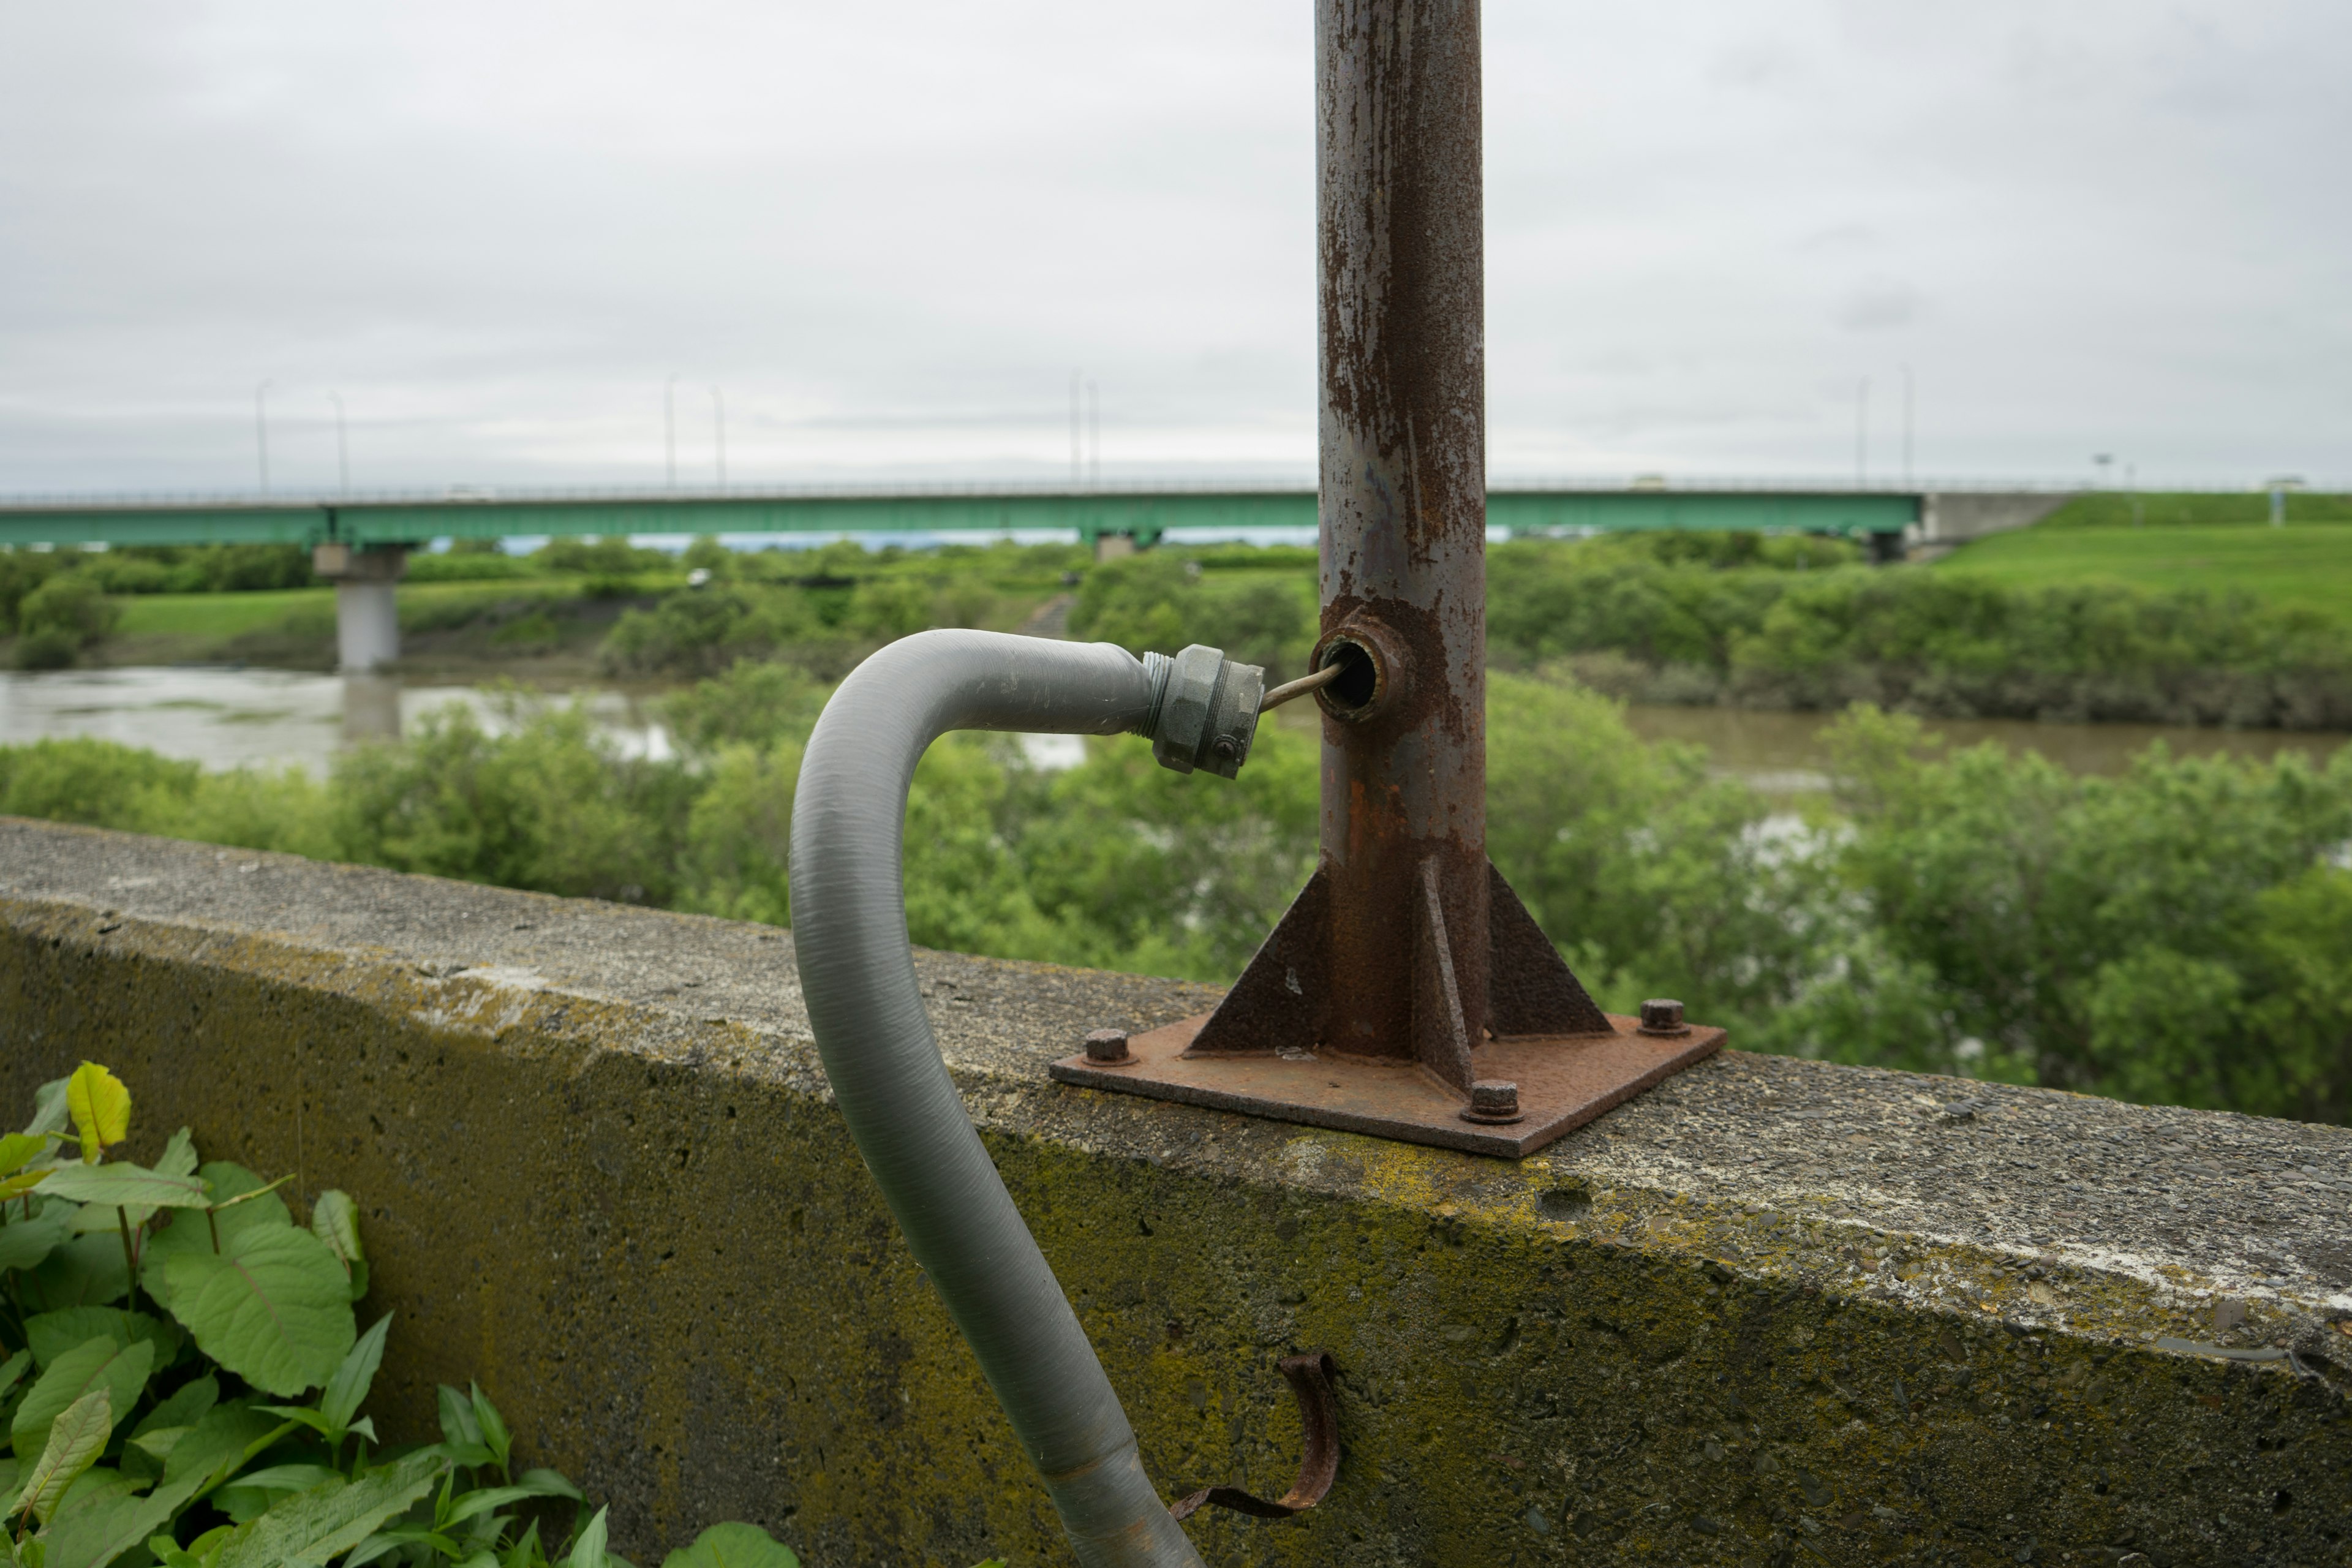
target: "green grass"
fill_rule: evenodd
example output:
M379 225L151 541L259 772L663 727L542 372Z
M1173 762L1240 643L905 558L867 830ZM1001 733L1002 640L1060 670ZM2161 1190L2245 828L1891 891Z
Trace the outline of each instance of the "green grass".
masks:
M227 638L308 616L333 616L334 594L331 587L283 591L124 595L113 600L122 613L115 632L118 637L176 637Z
M2198 588L2218 593L2242 593L2275 605L2309 607L2352 621L2352 504L2336 495L2291 497L2293 506L2336 513L2336 521L2294 521L2277 529L2237 520L2194 525L2145 525L2116 524L2101 514L2124 498L2102 496L2087 516L2068 517L2084 504L2074 503L2041 525L1978 541L1955 551L1936 570L1976 574L2022 587L2097 581L2120 582L2159 590Z

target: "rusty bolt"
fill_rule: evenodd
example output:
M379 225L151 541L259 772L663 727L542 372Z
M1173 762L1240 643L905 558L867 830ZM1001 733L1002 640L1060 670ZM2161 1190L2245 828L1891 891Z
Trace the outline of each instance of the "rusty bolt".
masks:
M1517 1085L1513 1080L1477 1080L1471 1085L1470 1106L1461 1113L1465 1120L1482 1122L1510 1122L1521 1120Z
M1097 1065L1123 1064L1132 1060L1129 1049L1129 1034L1123 1030L1106 1028L1090 1032L1085 1038L1085 1052L1089 1062Z
M1646 1035L1662 1036L1675 1036L1689 1033L1689 1026L1684 1022L1684 1004L1678 1000L1667 999L1650 999L1642 1003L1640 1009L1640 1032Z

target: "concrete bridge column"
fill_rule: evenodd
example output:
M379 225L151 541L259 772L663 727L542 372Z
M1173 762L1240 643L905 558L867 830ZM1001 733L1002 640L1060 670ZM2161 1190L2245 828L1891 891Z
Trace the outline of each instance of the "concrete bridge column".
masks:
M330 542L314 547L314 570L336 586L339 665L346 674L370 671L399 658L399 639L394 585L405 573L406 546L356 547Z

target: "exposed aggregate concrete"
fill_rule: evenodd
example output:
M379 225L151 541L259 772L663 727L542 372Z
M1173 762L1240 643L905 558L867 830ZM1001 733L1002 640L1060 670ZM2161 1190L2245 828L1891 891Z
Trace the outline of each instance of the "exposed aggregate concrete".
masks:
M2352 1458L2352 1131L1727 1052L1519 1163L1052 1086L1042 1067L1102 1025L1139 1028L1205 1009L1218 993L1181 983L922 952L917 962L948 1064L1111 1370L1169 1492L1229 1478L1277 1492L1297 1448L1272 1358L1328 1344L1341 1363L1347 1463L1330 1502L1291 1525L1204 1520L1192 1528L1214 1563L2343 1562ZM729 1514L764 1521L823 1563L1062 1559L1041 1499L946 1320L919 1282L830 1110L782 931L0 818L0 1091L15 1098L85 1054L116 1064L153 1117L191 1121L206 1150L354 1191L368 1209L381 1306L396 1307L397 1409L421 1423L434 1380L477 1376L612 1500L621 1540L643 1552Z

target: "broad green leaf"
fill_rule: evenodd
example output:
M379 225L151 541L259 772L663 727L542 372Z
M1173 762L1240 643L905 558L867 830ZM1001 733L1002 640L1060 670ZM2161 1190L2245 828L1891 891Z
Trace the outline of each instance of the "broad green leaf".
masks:
M237 1403L218 1405L198 1420L193 1429L174 1444L166 1461L162 1487L166 1489L188 1482L197 1490L242 1467L257 1445L268 1443L283 1425L268 1415Z
M0 1225L0 1269L35 1269L68 1237L76 1210L60 1203L47 1205L29 1219L16 1218Z
M664 1560L663 1568L800 1568L796 1555L756 1526L740 1522L720 1523L703 1531L688 1548L671 1552Z
M404 1542L392 1535L380 1532L372 1535L356 1546L344 1561L341 1568L360 1568L400 1549Z
M104 1505L110 1500L129 1494L140 1489L140 1481L100 1464L85 1470L67 1489L52 1514L51 1524L62 1523L79 1514Z
M63 1516L49 1532L50 1563L57 1568L106 1568L124 1552L148 1540L154 1531L169 1523L173 1514L184 1505L187 1498L166 1493L142 1497L120 1495L101 1506Z
M0 1203L20 1196L43 1182L55 1165L51 1163L16 1173L0 1181Z
M142 1340L126 1346L109 1337L97 1337L58 1357L27 1392L12 1422L12 1447L20 1458L42 1451L50 1442L50 1425L97 1391L109 1394L108 1409L130 1410L142 1390L153 1362L153 1344Z
M133 1438L168 1428L190 1427L213 1409L219 1400L219 1386L216 1378L207 1374L194 1379L160 1402L132 1430ZM168 1453L168 1446L156 1454L160 1458Z
M328 1247L310 1233L289 1227L250 1227L226 1243L226 1252L182 1251L170 1257L165 1271L168 1305L206 1355L263 1392L295 1396L330 1379L356 1340L356 1331L342 1269Z
M329 1467L308 1463L294 1463L275 1466L237 1475L235 1485L279 1492L306 1491L331 1479L338 1479L338 1472Z
M76 1237L55 1247L36 1268L16 1278L20 1305L29 1311L38 1312L81 1305L105 1305L122 1300L129 1288L129 1271L118 1235L96 1234Z
M27 1133L9 1133L0 1136L0 1175L13 1174L49 1147L50 1141L47 1137Z
M102 1384L89 1391L56 1415L54 1422L46 1426L46 1441L37 1457L26 1471L16 1505L19 1511L28 1511L45 1525L74 1480L98 1458L111 1434L112 1423L109 1389Z
M105 1148L121 1143L126 1139L132 1101L128 1089L110 1071L99 1064L84 1061L69 1078L67 1097L68 1111L80 1140L84 1163L97 1163Z
M196 1175L198 1162L189 1128L183 1127L173 1133L152 1169L159 1176L175 1179L194 1179ZM135 1205L123 1208L122 1219L135 1235L159 1212L152 1206Z
M452 1504L446 1517L441 1521L445 1526L457 1524L486 1511L497 1509L542 1494L520 1486L480 1489L459 1495Z
M338 1440L358 1413L380 1364L392 1316L387 1313L359 1337L326 1384L318 1406L331 1426L331 1441Z
M105 1335L124 1345L140 1339L155 1343L157 1365L169 1364L181 1341L176 1328L147 1314L110 1307L75 1307L27 1318L24 1328L34 1359L46 1369L60 1355L97 1336Z
M437 1394L439 1425L447 1444L485 1447L483 1435L470 1401L453 1387L438 1385Z
M440 1478L445 1462L429 1449L365 1473L349 1484L338 1478L283 1500L260 1517L240 1526L224 1542L215 1568L282 1568L293 1563L321 1563L359 1545L383 1524L425 1496Z
M198 1158L193 1144L190 1129L184 1127L173 1133L154 1168L158 1173L173 1176L192 1176L197 1174Z
M171 1258L184 1252L214 1250L214 1232L217 1231L223 1249L231 1246L238 1237L258 1229L290 1228L293 1221L282 1200L273 1193L207 1215L175 1210L147 1241L141 1267L141 1286L167 1310L172 1310L167 1268ZM267 1185L248 1169L227 1161L205 1163L198 1173L217 1205L261 1190Z
M211 1202L201 1181L196 1176L170 1176L121 1160L100 1164L64 1165L53 1171L37 1189L44 1194L76 1202L120 1207L204 1208Z
M504 1568L531 1568L539 1550L538 1542L539 1522L534 1519L528 1525L523 1535L509 1551L505 1560Z
M25 1374L33 1363L30 1351L20 1351L8 1358L5 1363L0 1363L0 1396L5 1396Z
M28 1134L44 1135L60 1132L66 1126L68 1113L68 1100L70 1079L61 1078L41 1085L36 1091L36 1114L25 1130Z
M227 1205L248 1194L263 1194L278 1184L267 1183L247 1168L233 1162L216 1161L205 1163L197 1173L208 1184L215 1205ZM267 1225L291 1226L293 1217L282 1200L270 1192L249 1202L236 1205L236 1228ZM221 1215L225 1237L231 1228L227 1215Z
M349 1194L337 1189L322 1193L313 1206L311 1222L313 1232L333 1250L352 1281L352 1296L354 1300L364 1294L367 1276L365 1256L359 1231L357 1205Z
M569 1568L604 1568L605 1551L608 1536L607 1508L600 1508L590 1521L580 1531L568 1558Z
M173 1426L143 1431L128 1438L121 1451L121 1463L126 1474L134 1474L151 1480L160 1479L170 1453L179 1441L194 1430L192 1426Z
M533 1495L561 1497L577 1501L583 1500L582 1492L562 1474L550 1468L532 1468L525 1471L514 1480L516 1487Z
M511 1447L511 1437L499 1414L477 1384L470 1385L470 1400L483 1441L491 1451L500 1470L506 1469Z

